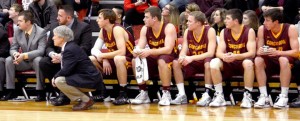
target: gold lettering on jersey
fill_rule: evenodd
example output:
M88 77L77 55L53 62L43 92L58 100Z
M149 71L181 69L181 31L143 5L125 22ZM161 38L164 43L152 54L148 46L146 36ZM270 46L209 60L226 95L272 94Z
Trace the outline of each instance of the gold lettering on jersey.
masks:
M105 43L106 47L109 48L116 46L116 43L114 41L110 43Z
M235 50L239 49L244 48L246 47L245 43L237 44L230 44L229 42L228 47Z
M286 40L281 40L277 42L271 41L272 40L267 40L266 43L267 45L272 46L281 46L285 44L286 44Z
M162 44L164 44L164 39L160 39L159 41L155 41L149 40L149 44L153 46L158 46Z
M196 50L201 50L205 48L207 48L207 44L202 44L197 46L193 44L189 44L188 47L193 50L198 51Z

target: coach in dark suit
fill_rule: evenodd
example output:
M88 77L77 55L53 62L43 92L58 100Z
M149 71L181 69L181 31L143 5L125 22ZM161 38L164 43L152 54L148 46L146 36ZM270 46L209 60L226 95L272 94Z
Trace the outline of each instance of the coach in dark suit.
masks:
M71 41L73 38L73 31L66 26L63 25L58 27L53 30L54 34L53 39L54 45L62 48L62 59L61 64L62 68L55 76L52 80L52 84L57 87L72 101L79 101L79 104L73 105L73 110L86 110L94 104L94 101L88 97L85 93L91 91L95 90L96 88L100 86L100 82L102 82L102 77L100 73L92 63L86 53L75 43Z
M1 69L0 74L0 95L2 96L3 87L5 79L5 57L6 59L9 55L10 44L9 42L7 33L2 29L0 29L0 71Z
M74 33L74 39L73 41L83 49L86 54L90 56L92 45L92 34L91 27L86 23L78 21L74 16L74 10L72 6L66 5L65 6L61 6L58 11L58 16L57 18L59 25L65 25L70 28L71 28ZM61 57L60 53L61 53L60 47L55 47L54 45L54 41L52 40L53 34L51 31L46 48L46 57L42 58L40 62L40 69L42 73L43 73L45 78L52 79L55 74L60 70L60 63ZM66 98L61 97L57 100L59 101L54 101L53 104L58 106L61 105L69 104L71 102Z
M19 29L15 31L13 41L10 50L10 57L6 58L5 66L6 68L6 87L9 91L9 92L6 96L1 99L3 100L7 100L11 98L15 88L15 71L23 71L33 69L36 71L37 83L36 90L40 91L44 89L43 77L39 70L39 62L44 54L45 50L46 42L47 34L46 36L46 31L35 24L33 24L33 18L34 20L32 13L28 11L24 11L19 14L18 21L18 25Z

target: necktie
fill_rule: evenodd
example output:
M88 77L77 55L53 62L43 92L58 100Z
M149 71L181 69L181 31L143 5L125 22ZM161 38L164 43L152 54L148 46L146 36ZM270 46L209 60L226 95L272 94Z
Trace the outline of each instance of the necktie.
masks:
M29 39L29 34L27 33L25 33L25 37L28 43Z
M63 68L63 51L61 51L61 68Z

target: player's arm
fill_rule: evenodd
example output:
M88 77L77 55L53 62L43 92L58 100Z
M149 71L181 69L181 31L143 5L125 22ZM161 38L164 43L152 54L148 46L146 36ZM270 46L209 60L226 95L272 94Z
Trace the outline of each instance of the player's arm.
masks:
M147 31L147 27L145 26L143 26L140 32L140 37L138 42L137 45L139 48L144 49L147 43L146 33Z
M290 40L290 44L291 50L283 51L279 51L279 55L283 55L284 57L284 55L293 57L298 58L299 48L298 35L296 27L294 25L290 25L288 32L288 35Z
M179 57L183 57L186 56L186 55L188 51L188 42L187 37L188 29L186 29L184 33L182 47L180 52Z
M265 54L263 50L264 42L264 32L263 34L264 30L264 26L263 25L259 27L258 32L258 39L256 45L257 43L257 47L256 51L257 49L256 53L257 55L261 55Z
M91 51L91 55L95 56L99 56L101 53L101 51L100 51L104 43L102 33L102 28L99 33L99 35Z
M214 29L212 28L210 28L208 32L208 48L207 52L204 53L199 55L193 56L193 60L204 60L205 58L212 57L214 56L216 47L216 33Z
M220 34L220 40L217 47L216 56L217 57L221 59L223 59L225 56L224 57L226 49L226 44L224 38L224 29L223 29Z
M235 54L235 59L238 60L243 60L247 58L253 58L255 57L256 49L255 34L254 30L252 28L249 30L248 37L248 41L246 45L247 51L247 52L239 54Z

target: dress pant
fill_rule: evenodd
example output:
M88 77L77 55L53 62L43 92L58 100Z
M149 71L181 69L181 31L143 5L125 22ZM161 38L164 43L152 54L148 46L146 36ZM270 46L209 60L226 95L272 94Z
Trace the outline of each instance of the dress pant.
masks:
M3 90L5 79L5 73L6 75L5 71L6 73L5 68L5 58L0 58L0 91L4 91Z
M37 81L36 90L43 90L45 86L44 82L44 78L41 72L40 73L39 65L39 61L43 58L41 57L37 57L30 61L27 61L25 60L21 62L17 65L13 64L13 59L10 55L5 61L6 77L6 81L7 89L15 89L15 72L18 71L24 71L34 69L36 73L36 77Z
M58 64L54 63L51 62L52 59L49 57L43 57L40 61L39 67L41 72L42 73L44 77L49 79L50 82L55 75L61 68L61 64L59 62Z
M66 83L66 78L62 76L55 78L55 84L59 90L60 89L71 101L78 101L79 99L84 102L87 102L91 99L84 93L96 90L94 89L81 88L77 87L71 86Z
M296 85L300 86L300 60L297 60L295 61L293 66L294 66L292 69L292 74L294 77L294 81L298 84Z

